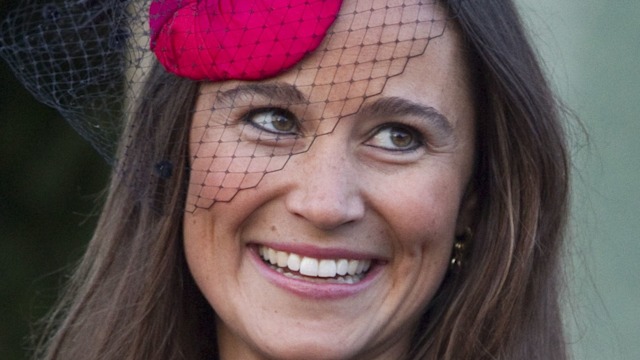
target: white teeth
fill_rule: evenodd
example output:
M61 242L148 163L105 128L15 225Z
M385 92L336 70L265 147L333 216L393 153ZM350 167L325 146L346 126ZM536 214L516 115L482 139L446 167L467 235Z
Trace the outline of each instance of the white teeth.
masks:
M300 265L301 259L299 255L295 254L290 254L287 263L287 267L292 271L297 271L300 269Z
M297 254L280 251L264 246L258 246L258 252L265 261L273 265L276 270L284 275L296 277L297 275L288 272L287 269L294 272L298 272L302 275L309 277L316 277L327 278L332 282L352 284L359 281L364 273L370 268L371 260L325 259L318 259L310 257L303 257Z
M347 273L350 275L355 275L359 261L355 260L350 260L348 266L348 268Z
M365 260L364 263L363 270L361 271L366 272L369 270L371 264L371 260Z
M336 276L337 268L336 261L327 259L322 259L324 260L320 260L318 268L318 277L334 277Z
M278 267L282 268L287 266L289 257L289 254L285 252L279 251L277 253L277 263Z
M268 251L268 261L272 264L276 264L277 262L277 258L276 251L273 249L269 248Z
M337 274L342 276L347 274L348 268L348 260L344 259L339 259L336 264L337 270L336 269Z
M299 272L303 275L315 277L318 276L318 260L313 258L305 257L301 260Z

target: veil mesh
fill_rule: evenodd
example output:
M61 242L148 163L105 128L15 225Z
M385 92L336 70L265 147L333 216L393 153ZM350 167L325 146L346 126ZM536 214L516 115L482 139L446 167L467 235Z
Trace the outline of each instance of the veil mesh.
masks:
M199 99L194 109L189 144L191 163L186 209L207 208L217 201L230 201L241 190L257 187L265 174L283 169L292 156L308 151L316 137L331 133L340 120L357 113L366 99L381 94L388 79L402 73L410 58L423 54L431 40L442 35L452 15L438 0L347 0L342 2L320 0L256 1L222 0L110 0L26 1L1 23L0 53L27 89L40 101L59 110L68 122L110 163L118 164L117 147L136 105L146 100L142 86L152 66L159 60L168 71L200 82Z

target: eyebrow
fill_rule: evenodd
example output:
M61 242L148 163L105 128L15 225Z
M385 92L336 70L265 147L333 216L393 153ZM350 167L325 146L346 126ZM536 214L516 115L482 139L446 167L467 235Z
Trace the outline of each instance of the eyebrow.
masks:
M273 83L258 83L242 84L232 89L228 90L222 92L216 100L232 106L236 98L246 95L253 96L257 95L266 98L275 103L294 104L298 104L307 102L306 96L302 92L292 85L279 82Z
M444 136L451 136L454 131L452 124L445 116L433 107L425 105L406 99L399 97L383 97L368 104L365 104L360 111L361 116L369 116L394 118L395 117L415 117L423 119L430 123Z

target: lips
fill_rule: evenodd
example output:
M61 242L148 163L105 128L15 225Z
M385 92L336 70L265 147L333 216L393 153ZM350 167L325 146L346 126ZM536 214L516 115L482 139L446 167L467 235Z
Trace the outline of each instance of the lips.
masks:
M258 253L265 263L269 264L272 269L288 277L311 280L316 279L339 283L354 284L360 281L366 274L372 263L372 259L324 258L316 258L302 255L291 252L281 251L262 245L258 247Z

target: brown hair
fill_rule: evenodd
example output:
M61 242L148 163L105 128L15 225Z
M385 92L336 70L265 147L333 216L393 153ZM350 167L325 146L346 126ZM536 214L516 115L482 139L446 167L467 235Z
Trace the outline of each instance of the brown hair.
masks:
M562 328L559 300L561 277L560 261L568 195L568 161L558 105L541 70L512 3L504 0L450 1L475 79L477 111L477 152L476 171L472 184L478 198L472 245L461 273L448 275L437 296L426 311L408 358L428 359L563 359L567 357ZM160 66L155 66L143 91L144 98L123 140L122 161L116 169L103 212L94 236L60 304L48 320L38 357L68 359L187 359L215 357L215 314L197 288L187 269L182 248L182 217L188 170L187 148L191 114L199 84L166 73Z
M182 221L188 173L187 159L188 130L198 87L196 83L171 75L156 65L151 72L142 91L144 97L124 135L119 157L123 160L114 171L107 199L94 235L58 307L47 322L45 333L52 333L50 337L41 340L39 357L49 359L194 359L211 351L205 348L216 341L200 342L196 334L207 336L214 323L213 312L199 293L187 269L182 247ZM171 170L158 168L169 164L174 168L170 177L166 172ZM206 324L201 329L199 323Z
M477 198L477 205L472 250L463 273L446 280L440 293L425 316L426 330L418 336L418 341L425 345L415 352L417 358L450 359L564 359L568 357L563 332L559 297L563 284L563 272L560 265L568 207L569 185L569 168L564 131L560 120L561 108L549 87L514 6L510 1L473 1L456 2L454 9L475 78L477 102L477 168L473 183Z

